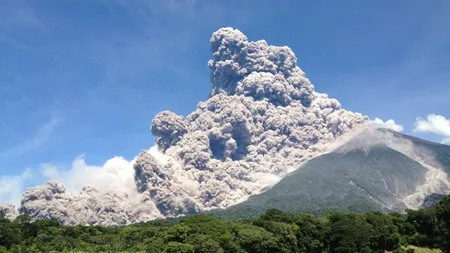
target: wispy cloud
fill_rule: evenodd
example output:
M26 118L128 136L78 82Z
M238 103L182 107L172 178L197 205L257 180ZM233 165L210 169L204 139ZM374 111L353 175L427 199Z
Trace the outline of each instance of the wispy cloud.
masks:
M58 116L52 116L49 121L44 124L40 126L36 133L29 139L28 139L19 145L8 149L4 151L0 152L0 159L15 157L25 154L25 153L40 149L50 140L51 136L56 128L62 121Z
M24 184L26 180L31 178L32 176L31 170L25 169L20 175L12 176L0 176L0 203L9 203L17 206L20 202L21 197L24 190Z
M27 44L22 38L31 32L33 33L45 31L49 31L50 28L48 23L43 21L33 5L33 2L26 0L18 0L16 1L3 1L0 10L0 42L7 43L18 49L26 50L30 50L30 44Z

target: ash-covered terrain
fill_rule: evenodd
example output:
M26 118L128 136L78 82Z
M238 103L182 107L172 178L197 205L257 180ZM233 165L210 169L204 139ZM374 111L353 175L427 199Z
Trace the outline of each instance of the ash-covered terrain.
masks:
M156 138L157 147L142 151L129 165L124 165L124 170L135 177L125 190L121 187L97 188L87 185L78 193L69 193L63 184L53 181L27 190L18 209L21 214L27 214L36 219L53 219L67 225L83 224L96 225L122 225L159 218L176 216L232 206L274 185L283 177L307 161L330 151L339 137L366 125L367 116L345 110L337 100L315 91L314 86L297 65L297 57L289 47L271 46L263 40L250 42L243 33L233 28L223 28L213 33L210 42L212 57L208 63L211 73L212 90L207 100L198 104L197 109L185 117L169 111L159 112L152 121L151 132ZM413 182L405 188L400 187L403 206L397 205L396 201L388 202L386 207L400 208L420 202L414 195L427 181L429 170L419 163L407 160L418 167L397 170L392 180L402 177L402 173L415 172L409 176ZM363 176L364 171L349 171L351 177ZM310 182L306 176L298 184ZM386 168L381 173L390 174L390 170ZM411 157L400 152L405 160ZM303 167L296 173L303 175ZM319 170L312 173L320 174Z

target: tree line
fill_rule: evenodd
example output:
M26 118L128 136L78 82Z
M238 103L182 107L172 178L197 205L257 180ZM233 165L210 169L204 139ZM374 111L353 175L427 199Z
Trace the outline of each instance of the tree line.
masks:
M62 226L58 222L49 220L38 220L33 222L29 216L21 215L11 222L0 213L0 253L9 252L25 253L46 252L104 252L199 253L239 253L278 252L287 253L291 252L320 253L348 253L409 252L402 246L411 245L440 249L444 252L450 252L450 197L444 197L433 209L407 210L406 214L373 212L359 213L349 213L331 212L321 216L304 213L293 215L274 209L267 210L261 217L247 220L222 220L206 215L187 216L180 219L155 221L120 227L82 226Z

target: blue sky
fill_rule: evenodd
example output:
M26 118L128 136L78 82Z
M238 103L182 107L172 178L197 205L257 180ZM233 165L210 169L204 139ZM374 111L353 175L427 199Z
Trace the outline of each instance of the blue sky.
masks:
M450 32L450 2L445 0L351 1L296 1L138 0L134 1L116 0L35 0L0 0L0 182L23 182L19 189L44 182L38 172L43 163L68 168L74 159L82 154L88 164L101 165L111 157L120 156L131 159L141 150L151 147L154 142L149 130L151 120L157 112L166 109L185 115L192 111L198 102L205 99L210 91L209 70L206 63L210 56L209 41L212 32L223 26L239 28L252 40L265 39L269 44L290 46L297 55L299 65L315 85L317 91L327 93L341 102L346 109L363 113L373 118L392 119L405 127L405 133L436 141L450 136L447 124L450 117ZM441 122L435 125L428 119L429 126L413 132L417 116L425 118L430 114L442 115ZM7 200L5 190L3 195L0 186L0 200Z

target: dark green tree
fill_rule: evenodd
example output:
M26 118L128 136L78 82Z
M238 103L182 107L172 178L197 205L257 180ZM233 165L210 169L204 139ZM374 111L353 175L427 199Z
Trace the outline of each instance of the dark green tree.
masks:
M15 224L6 219L0 219L0 246L2 246L7 249L11 248L14 244L16 244L20 243L21 239L21 232L18 226Z
M360 214L345 214L333 213L329 214L328 218L330 222L330 252L335 253L341 253L370 252L370 243L372 228L363 218Z
M398 249L400 246L400 235L398 231L398 227L394 223L392 217L378 212L370 212L365 214L364 214L366 222L370 225L372 229L371 233L370 242L370 248L378 252L391 251Z
M167 253L194 253L194 248L192 245L188 244L181 243L177 242L169 242L166 247L164 252Z
M187 239L187 243L193 245L196 253L224 253L224 249L221 247L220 243L211 237L212 236L201 234L197 234ZM217 238L215 239L219 239L221 238Z
M437 245L445 252L450 252L450 196L447 196L442 198L436 207L436 217L438 221L439 225L439 233L436 237Z
M278 242L276 237L271 233L267 231L262 228L254 226L247 224L239 224L234 228L237 237L237 241L241 248L250 253L261 253L278 252L282 252L280 246L281 246Z
M310 253L319 253L326 252L329 247L329 236L330 228L328 223L325 219L321 218L317 218L310 214L303 213L298 215L295 219L295 223L297 224L298 228L296 235L298 243L299 252Z
M422 209L418 210L407 210L407 222L413 226L416 233L411 237L410 242L415 245L423 247L429 247L433 248L436 246L435 239L434 239L439 233L438 221L434 209Z

